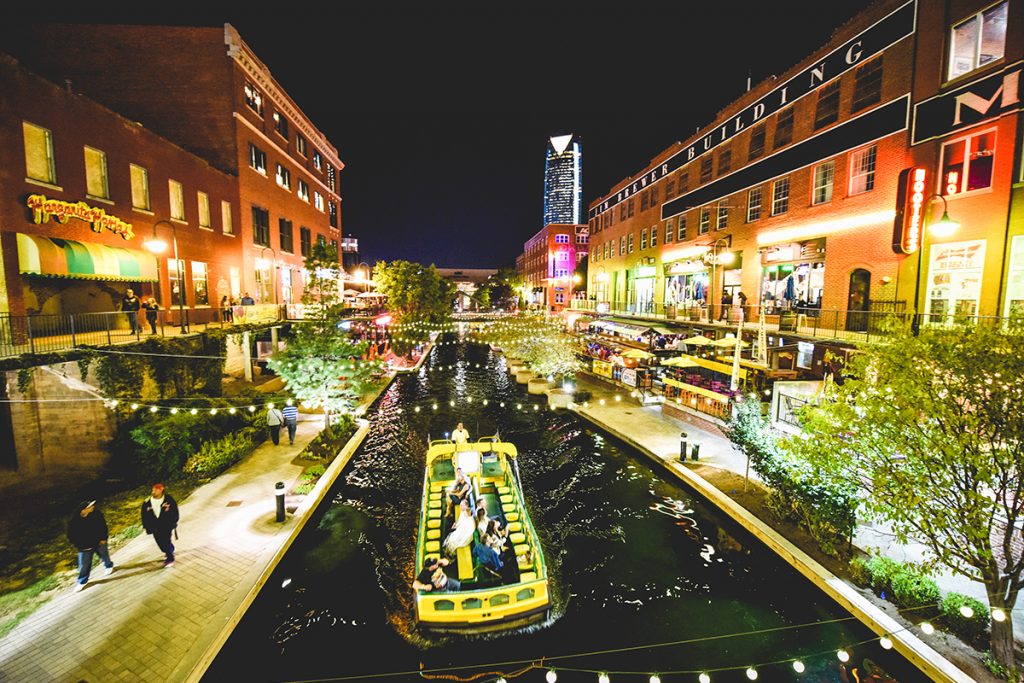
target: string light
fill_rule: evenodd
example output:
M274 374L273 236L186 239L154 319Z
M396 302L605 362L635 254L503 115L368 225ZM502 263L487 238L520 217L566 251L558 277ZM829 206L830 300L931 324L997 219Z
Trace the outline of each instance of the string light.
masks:
M705 673L701 673L698 678L699 683L709 683L711 682L711 678L709 674Z
M1006 620L1006 614L1004 610L999 608L992 609L992 619L998 622L1002 622Z
M893 645L891 638L887 636L882 636L879 641L879 644L883 649L888 650L892 649Z
M850 655L845 649L841 649L837 651L837 657L840 661L845 663L850 660Z
M792 664L793 668L796 673L803 673L805 670L805 666L801 660L795 660Z
M598 677L598 683L610 683L610 677L605 673L600 673Z
M745 672L748 679L752 681L757 680L758 676L757 670L753 667L748 667Z
M556 683L558 677L556 672L552 669L551 669L546 672L545 679L548 683Z
M920 627L923 633L927 635L932 635L935 629L933 625L926 621L925 622L921 622Z

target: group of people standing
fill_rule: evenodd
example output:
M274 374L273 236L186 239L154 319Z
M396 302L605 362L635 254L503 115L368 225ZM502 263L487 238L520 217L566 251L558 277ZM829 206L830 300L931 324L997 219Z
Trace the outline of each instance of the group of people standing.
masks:
M151 297L143 303L135 294L131 288L126 290L119 309L127 314L131 334L135 335L142 332L139 316L140 311L144 311L147 322L151 329L151 334L157 334L156 325L157 319L160 308L155 298Z
M109 533L105 517L96 507L96 500L86 500L81 503L69 521L66 535L77 551L78 577L74 588L76 592L83 590L88 582L95 556L101 560L108 576L113 573L115 566L111 559L109 549ZM158 547L164 554L163 567L171 567L175 564L174 545L170 536L175 533L180 517L177 503L171 495L166 493L163 483L155 483L151 489L151 494L141 505L141 523L146 533L152 535Z

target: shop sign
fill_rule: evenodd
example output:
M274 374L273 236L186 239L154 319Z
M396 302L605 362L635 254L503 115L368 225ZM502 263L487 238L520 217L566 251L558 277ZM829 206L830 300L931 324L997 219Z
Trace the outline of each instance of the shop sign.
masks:
M982 270L984 266L985 240L971 241L945 244L933 246L932 257L932 269L938 271Z
M765 254L765 260L768 262L786 262L795 260L794 249L792 245L788 245L783 247L777 247L768 249Z
M915 167L902 170L898 182L896 215L894 225L892 248L896 254L911 254L919 250L923 218L925 209L924 202L927 185L927 170L923 167Z
M1024 63L1018 62L1005 67L1001 71L915 104L913 116L912 144L918 144L1021 109L1020 86L1021 74L1024 69Z
M93 231L99 233L105 228L127 240L134 238L133 225L113 216L108 215L102 208L92 207L81 201L74 203L53 199L48 199L45 195L33 194L27 198L27 205L33 212L33 219L36 224L41 224L51 219L65 225L70 218L75 218L89 223Z
M688 260L676 262L667 267L667 273L670 275L676 275L693 273L707 270L707 265L700 261Z
M611 379L613 375L613 367L612 363L594 358L593 363L593 372L598 375Z
M637 268L637 278L651 278L657 276L657 266L641 266Z
M637 373L635 369L631 368L625 368L622 372L620 378L622 383L633 387L637 386Z

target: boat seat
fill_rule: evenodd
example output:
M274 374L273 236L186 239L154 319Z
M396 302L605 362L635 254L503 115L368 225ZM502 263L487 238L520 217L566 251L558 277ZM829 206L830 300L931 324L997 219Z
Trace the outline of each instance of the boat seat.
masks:
M522 532L522 523L518 521L508 523L508 532Z
M469 546L463 546L457 549L457 556L458 578L461 581L471 580L474 576L474 569L471 551Z
M440 548L440 542L435 540L425 542L425 548L426 552L431 553L431 552L435 553L439 552Z
M429 500L434 501L441 501L443 493L439 491L440 492L433 492L429 494Z
M507 514L517 511L517 506L513 503L503 503L502 508L503 512Z
M522 572L520 575L520 582L525 582L529 581L536 580L537 576L535 572L529 571L531 572Z
M439 529L441 524L441 519L429 519L427 522L427 529Z
M441 511L440 507L436 508L432 508L428 510L428 519L437 519L440 525Z
M518 512L513 512L505 514L506 521L510 523L512 522L516 522L519 520L520 516Z
M440 538L440 529L429 529L427 532L426 538L430 540L435 540Z
M530 550L530 546L527 544L519 544L514 547L517 557L525 554Z
M525 554L517 556L517 563L520 571L530 570L533 566L533 558L532 553L529 558Z
M510 503L512 502L513 498L511 494L505 494L500 496L500 499L501 503L505 504Z
M521 532L516 532L509 535L510 540L515 544L520 544L525 542L526 538L525 534Z
M445 483L437 482L431 484L431 492L434 493L443 492L445 487Z
M510 489L509 486L502 485L497 487L498 493L503 495L506 494L510 493Z

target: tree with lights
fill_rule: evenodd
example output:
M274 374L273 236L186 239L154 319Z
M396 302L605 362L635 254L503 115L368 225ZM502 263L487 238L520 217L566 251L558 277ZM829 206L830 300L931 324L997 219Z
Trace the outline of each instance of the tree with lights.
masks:
M518 316L513 318L492 324L481 335L485 340L493 343L503 349L508 356L520 359L528 363L533 371L542 376L563 379L573 375L583 367L577 356L579 349L578 341L564 331L560 325L541 318Z
M327 245L316 244L304 263L308 274L307 287L303 297L305 319L295 324L285 348L274 353L269 360L270 367L285 380L288 390L305 406L323 410L328 426L331 414L351 410L370 382L374 373L381 368L379 364L360 360L368 344L353 341L348 331L342 324L343 305L336 249Z
M844 381L830 385L821 404L804 410L804 437L788 440L783 447L861 492L864 512L870 517L889 522L902 543L915 538L930 549L933 561L985 586L992 614L991 647L995 660L1015 674L1012 621L1007 617L1024 585L1024 544L1020 543L1024 516L1024 410L1024 327L1015 324L1004 328L989 325L924 328L917 337L901 329L850 358Z
M396 353L405 353L416 343L429 337L428 328L444 325L450 321L456 290L454 283L442 277L433 265L427 266L417 263L399 260L390 262L378 261L373 270L377 291L387 297L387 305L395 327L404 330L402 336L394 338L392 346Z

